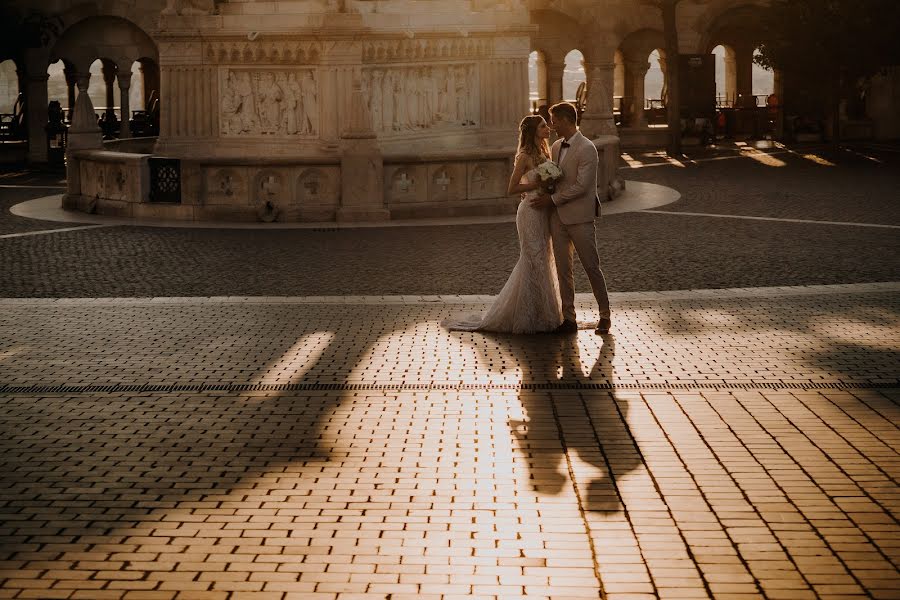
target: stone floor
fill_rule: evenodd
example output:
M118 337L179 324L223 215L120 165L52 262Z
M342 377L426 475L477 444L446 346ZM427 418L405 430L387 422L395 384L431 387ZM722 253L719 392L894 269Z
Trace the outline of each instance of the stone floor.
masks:
M683 199L658 211L611 217L602 224L615 320L611 335L597 336L589 327L597 315L589 296L578 295L583 328L574 336L507 336L445 331L442 319L484 310L515 253L514 231L503 225L347 232L230 232L117 227L0 238L0 598L353 599L638 598L900 598L900 407L900 273L891 186L899 178L889 151L832 168L783 149L763 154L789 161L783 171L738 151L703 154L680 166L651 155L625 175L681 189ZM56 225L3 214L0 226L5 233L40 232ZM4 207L48 191L0 187ZM46 175L17 174L8 185L45 185ZM718 187L721 201L689 173L694 170ZM693 242L708 253L688 261ZM854 177L865 190L848 195ZM332 263L321 246L336 247Z

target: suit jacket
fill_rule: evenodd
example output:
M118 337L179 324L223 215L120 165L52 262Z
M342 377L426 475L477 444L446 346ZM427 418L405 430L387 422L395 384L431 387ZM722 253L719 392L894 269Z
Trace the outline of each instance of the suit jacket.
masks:
M551 196L562 224L570 225L591 222L598 214L599 199L597 192L598 153L593 143L578 131L569 140L569 145L561 165L558 160L563 139L558 139L551 148L551 157L559 166L564 174L556 186L557 191Z

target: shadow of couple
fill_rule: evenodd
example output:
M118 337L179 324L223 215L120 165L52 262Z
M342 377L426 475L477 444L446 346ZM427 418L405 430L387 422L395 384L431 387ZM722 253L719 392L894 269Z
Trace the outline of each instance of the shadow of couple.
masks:
M540 494L561 494L567 484L574 485L584 509L612 514L623 509L617 481L643 463L641 453L628 428L628 397L615 390L615 335L604 334L597 356L586 372L578 335L542 335L520 336L484 333L479 335L483 340L472 339L479 352L479 358L489 369L499 365L516 366L521 373L519 400L526 417L522 420L510 419L509 427L516 440L516 447L529 466L531 486ZM594 344L586 343L586 351L597 351Z

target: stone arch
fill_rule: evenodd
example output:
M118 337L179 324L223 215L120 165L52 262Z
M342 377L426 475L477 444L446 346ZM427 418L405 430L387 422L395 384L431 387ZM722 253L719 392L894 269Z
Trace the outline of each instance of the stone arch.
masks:
M102 58L120 65L130 65L136 60L146 57L158 62L158 50L154 41L147 33L132 21L116 16L103 15L86 17L66 29L53 46L52 55L72 63L83 73L97 58Z

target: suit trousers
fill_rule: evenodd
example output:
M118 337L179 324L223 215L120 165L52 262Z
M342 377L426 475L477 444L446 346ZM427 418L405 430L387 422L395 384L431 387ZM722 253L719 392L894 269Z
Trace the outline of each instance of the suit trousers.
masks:
M600 267L599 257L595 241L595 224L591 222L566 225L561 222L556 210L551 210L551 236L560 288L564 320L577 321L574 300L575 296L574 267L574 252L577 252L580 261L587 274L593 293L599 308L600 318L610 318L610 307L608 293L604 276Z

